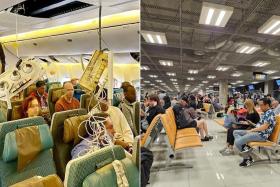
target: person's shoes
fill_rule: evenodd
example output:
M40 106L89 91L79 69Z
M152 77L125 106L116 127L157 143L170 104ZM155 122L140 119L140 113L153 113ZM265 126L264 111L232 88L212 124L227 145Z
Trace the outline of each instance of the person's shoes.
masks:
M208 136L210 135L206 136L206 138L207 136L209 140L212 140L213 138L213 136Z
M251 157L248 159L243 159L243 161L238 165L241 167L248 167L252 165L254 161L253 160Z
M209 141L210 139L206 136L202 139L200 140L202 141Z
M220 150L218 151L221 153L225 152L228 148L229 147L226 147Z
M246 153L250 152L253 148L249 147L251 146L245 145L242 149L241 153Z
M233 149L227 148L229 149L226 149L224 152L220 153L224 156L227 156L234 155L234 153Z

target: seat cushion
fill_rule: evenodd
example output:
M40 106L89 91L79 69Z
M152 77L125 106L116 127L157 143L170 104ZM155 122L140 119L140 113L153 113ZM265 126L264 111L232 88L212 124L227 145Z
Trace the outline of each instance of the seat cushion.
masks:
M179 129L177 130L176 139L183 137L190 136L198 136L198 134L195 128L185 128L183 129Z
M52 152L51 150L46 150L42 152L41 152L31 163L27 165L28 166L22 170L24 171L18 172L17 171L17 161L5 162L2 160L0 160L0 174L1 182L0 186L5 187L19 182L37 175L38 176L45 176L56 173L55 166L53 161Z
M117 180L115 172L113 167L111 163L99 169L95 172L87 177L85 179L83 183L83 187L89 187L93 186L104 187L109 187L107 186L113 187L117 187ZM126 158L121 160L121 162L123 166L127 180L128 180L129 186L134 187L138 187L139 185L139 172L137 168L132 162L130 159Z
M175 150L177 150L189 148L194 147L198 147L202 146L202 144L199 136L190 136L186 137L183 137L176 139L175 146Z

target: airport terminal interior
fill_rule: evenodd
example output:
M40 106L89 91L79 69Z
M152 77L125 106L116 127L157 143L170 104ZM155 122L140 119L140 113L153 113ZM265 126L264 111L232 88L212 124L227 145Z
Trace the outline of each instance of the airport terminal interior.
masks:
M140 124L142 131L149 134L142 139L141 146L149 149L153 154L153 162L150 172L150 177L147 183L149 187L166 186L199 187L203 186L230 187L236 186L257 187L274 185L278 186L280 182L279 147L279 112L280 55L279 51L280 19L279 15L280 1L270 0L250 0L246 1L226 0L184 0L173 1L159 0L155 1L141 0L141 86L144 106L149 124L148 128L144 121Z
M186 187L229 187L238 186L251 187L280 186L280 148L279 144L280 122L280 0L0 0L0 187L163 187L167 186Z

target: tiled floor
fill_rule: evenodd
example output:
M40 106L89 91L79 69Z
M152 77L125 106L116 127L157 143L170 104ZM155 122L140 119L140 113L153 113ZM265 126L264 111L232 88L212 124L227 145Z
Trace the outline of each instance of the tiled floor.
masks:
M149 187L205 187L203 186L212 187L233 187L238 186L247 187L251 187L280 186L280 164L261 164L246 168L242 168L238 166L239 162L241 161L241 157L237 155L229 156L222 156L218 151L224 147L226 134L224 129L211 120L207 120L210 131L210 135L214 135L214 139L209 142L203 142L203 147L191 149L183 152L176 155L176 162L193 164L193 168L189 169L178 169L166 171L156 171L151 173ZM157 151L154 152L155 159L154 164L156 165L160 159L164 161L164 150L160 150L160 147L156 147Z

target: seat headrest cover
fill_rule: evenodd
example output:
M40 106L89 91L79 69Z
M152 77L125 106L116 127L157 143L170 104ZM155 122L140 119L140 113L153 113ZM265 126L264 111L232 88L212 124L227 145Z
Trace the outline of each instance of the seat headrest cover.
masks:
M52 90L52 96L51 100L53 103L57 103L56 102L61 96L65 94L65 90L62 88L60 89L58 89Z
M16 140L15 131L13 131L11 132L6 134L5 139L4 145L3 154L2 156L4 161L7 162L11 161L16 160L18 156L18 152ZM53 141L49 128L47 124L43 124L45 125L39 125L38 128L40 134L41 146L40 152L41 151L52 148L53 146ZM30 141L32 141L31 139Z

